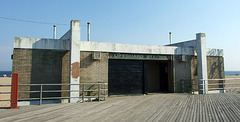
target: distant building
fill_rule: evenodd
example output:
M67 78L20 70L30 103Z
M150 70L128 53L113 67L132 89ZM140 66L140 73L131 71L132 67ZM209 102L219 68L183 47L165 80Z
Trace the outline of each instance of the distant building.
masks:
M144 94L152 92L187 92L192 90L192 79L205 79L224 78L224 70L223 49L212 49L206 48L205 33L200 33L196 34L196 39L179 43L164 46L150 45L142 45L126 44L83 41L80 40L80 21L76 20L72 20L70 30L59 39L30 38L22 37L16 37L14 41L13 62L12 73L19 73L19 80L20 84L27 84L68 83L72 84L81 83L92 83L103 82L108 83L108 95ZM58 87L62 89L79 90L79 87ZM65 94L63 93L59 96L68 96L68 95L77 97L80 95L75 93ZM71 102L76 102L78 99L72 99ZM30 87L26 87L26 89L34 89Z

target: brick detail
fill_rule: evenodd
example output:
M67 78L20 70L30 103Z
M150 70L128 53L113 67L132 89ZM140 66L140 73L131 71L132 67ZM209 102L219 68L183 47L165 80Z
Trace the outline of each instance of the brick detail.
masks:
M92 57L92 53L94 52L80 52L80 83L96 83L101 82L108 83L108 53L101 53L101 59L99 60L93 60ZM97 89L97 86L94 86L90 85L92 86L85 86L85 89ZM96 95L96 92L87 92L84 94L89 95ZM81 97L81 92L80 95ZM82 89L81 87L80 89Z
M208 56L207 59L207 63L208 75L208 79L223 79L225 78L224 65L224 58L219 56ZM192 79L198 79L197 66L197 57L194 57L192 60L191 66L192 72ZM208 83L220 83L218 82L222 83L224 81L208 81ZM218 88L215 86L209 86L209 88L213 88L211 87ZM196 89L199 87L195 86L195 90ZM197 84L197 82L194 83Z
M80 64L80 83L96 83L101 82L108 83L108 53L101 53L101 60L93 60L92 57L92 52L81 52Z
M207 58L208 66L207 64L208 70L208 78L211 79L221 79L225 78L224 65L224 58L222 57L217 57L211 56L213 57L209 57Z
M67 52L62 58L62 84L69 84L69 67L70 63L69 65L70 52L68 50ZM69 92L62 92L61 95L63 97L68 97L69 96ZM62 88L62 90L69 90L69 86L65 85L63 85Z
M12 72L15 73L19 73L19 84L53 84L57 83L57 84L61 83L62 75L62 60L63 56L67 53L67 51L53 50L40 50L36 49L32 50L28 49L14 49L13 54L13 61ZM31 98L35 97L39 97L39 93L30 93L32 94L26 93L20 93L19 96L20 100L22 98L27 98L31 97ZM35 90L39 91L39 87L34 86L30 87L28 86L24 87L20 86L18 91ZM61 89L61 86L57 86L51 87L47 86L42 88L44 89L42 90L53 90L57 89L57 90ZM59 96L62 94L58 93L45 93L44 92L43 97L48 96Z

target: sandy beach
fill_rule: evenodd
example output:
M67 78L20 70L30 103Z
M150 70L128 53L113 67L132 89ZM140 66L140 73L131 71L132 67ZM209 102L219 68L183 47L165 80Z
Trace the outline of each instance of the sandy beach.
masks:
M11 77L0 77L0 85L11 85ZM0 101L0 107L9 107L10 105L10 101ZM0 94L0 100L10 99L10 94ZM11 87L0 87L0 92L10 92L11 91Z
M237 76L225 76L226 79L239 79L239 80L225 80L225 83L240 83L240 77L239 75ZM240 88L236 88L234 89L227 89L226 92L240 92ZM229 84L225 85L225 88L234 87L240 87L240 84L234 85L235 84L231 84L227 85Z

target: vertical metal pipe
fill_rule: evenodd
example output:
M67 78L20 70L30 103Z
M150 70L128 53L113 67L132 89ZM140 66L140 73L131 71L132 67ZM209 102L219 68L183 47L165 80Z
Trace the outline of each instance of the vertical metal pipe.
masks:
M222 83L223 91L224 94L225 92L225 88L224 83L225 85L225 80L222 80L223 85Z
M205 94L206 93L205 88L205 80L203 80L203 94Z
M98 99L100 102L100 90L101 92L100 88L100 84L98 84Z
M87 41L90 41L90 22L87 22L88 26L87 31L88 31L87 36Z
M84 100L85 90L85 85L83 83L82 92L82 101L84 104Z
M202 93L201 92L200 89L201 91L201 81L202 80L198 79L198 94Z
M193 85L194 83L193 88L193 94L195 94L195 83L196 83L194 79L193 81Z
M40 98L39 103L41 106L42 102L42 85L40 85Z
M106 92L106 84L104 84L104 100L105 102Z
M56 25L52 26L54 27L53 39L56 39Z
M169 39L171 45L172 43L172 34L173 33L169 32Z
M173 75L173 79L172 77L173 83L175 83L175 63L174 65L175 56L173 55L171 55L172 67L173 73L172 71ZM172 35L171 34L173 33L169 32L169 36L170 46L172 43ZM174 87L174 89L175 89L175 88Z

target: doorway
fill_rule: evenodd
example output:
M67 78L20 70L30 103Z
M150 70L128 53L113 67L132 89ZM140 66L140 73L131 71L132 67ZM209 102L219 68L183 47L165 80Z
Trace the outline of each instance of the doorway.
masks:
M164 63L160 61L149 61L148 64L148 92L169 92L168 87L169 83L168 85L169 79L169 70L168 63Z
M171 81L171 66L171 62L169 61L152 61L130 60L124 60L110 59L109 61L108 74L108 94L111 95L124 95L141 94L154 93L154 92L158 93L162 93L171 92L171 88L172 84L170 81Z
M108 82L108 94L111 95L124 95L139 94L143 94L144 92L144 61L134 60L109 60Z

